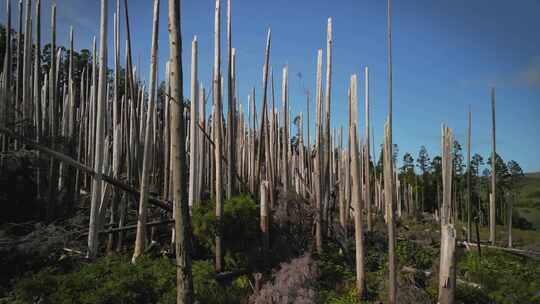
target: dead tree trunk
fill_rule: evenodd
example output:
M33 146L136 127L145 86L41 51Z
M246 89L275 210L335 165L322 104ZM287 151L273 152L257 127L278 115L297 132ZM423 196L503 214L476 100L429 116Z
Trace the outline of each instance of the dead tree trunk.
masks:
M467 145L467 242L471 242L471 238L472 228L471 223L472 209L471 204L472 206L471 181L471 123L472 125L471 117L471 113L470 106L469 104L468 119Z
M189 212L188 199L186 191L186 177L187 169L185 151L185 140L184 122L183 89L181 47L182 45L180 15L180 0L169 0L168 14L169 22L170 71L171 98L173 99L171 106L171 154L172 162L171 166L173 173L173 196L175 208L175 248L177 272L177 303L186 304L191 304L194 300L193 280L192 276L191 263L192 246L191 243L191 226Z
M365 143L365 158L364 162L365 174L365 183L366 191L365 195L366 201L365 201L367 216L367 230L371 232L372 226L372 212L371 210L372 206L371 185L370 162L371 164L370 155L370 136L369 132L370 128L369 101L369 72L368 67L365 67L364 73L365 79Z
M388 50L388 122L385 128L385 147L384 186L385 198L387 209L388 222L389 248L389 303L392 304L397 303L397 286L396 271L395 248L396 243L395 236L394 208L393 197L393 156L392 121L392 54L391 9L391 0L388 0L387 10Z
M260 227L262 235L263 255L264 264L267 265L268 261L269 236L269 219L268 214L269 212L267 195L268 193L268 181L262 181L260 188Z
M316 247L317 253L322 254L322 207L324 180L322 176L324 159L323 154L323 141L322 110L322 50L318 49L317 60L317 91L316 95L317 107L317 135L316 144L317 148L315 168L316 188L316 214L315 219L316 229L316 233L315 237L316 241Z
M364 258L364 250L362 218L362 191L361 176L362 172L361 168L357 136L356 131L356 125L353 124L349 132L351 141L352 155L351 166L352 184L355 219L355 237L356 259L356 285L359 299L364 298L365 292L365 281Z
M491 169L491 195L489 216L490 234L490 241L493 246L495 245L496 221L496 141L495 108L495 88L492 88L491 91L492 119L492 146Z
M233 82L232 49L232 28L231 5L231 0L227 0L227 47L228 65L227 69L228 101L227 133L227 139L228 143L227 148L227 159L228 163L227 170L227 184L226 193L227 199L230 199L234 193L235 189L234 190L235 179L234 175L235 171L235 142L236 138L235 133L235 107Z
M148 198L150 173L152 170L151 160L153 156L151 139L153 132L153 114L155 106L157 73L158 40L159 12L159 0L154 0L154 7L153 28L151 54L149 92L149 103L148 107L146 128L145 133L143 159L143 164L141 180L141 191L138 217L136 238L134 252L132 259L132 263L135 263L137 258L144 252L146 241L146 224L147 210L146 206Z
M438 299L440 304L449 304L454 303L455 288L456 280L455 257L456 231L454 227L452 212L452 160L452 156L451 151L453 143L453 134L451 129L443 126L443 153L442 160L443 194L443 201L441 211L441 246L440 259L439 282L439 295Z
M217 272L221 272L223 269L223 244L221 228L221 219L223 212L222 207L223 203L222 198L222 163L221 159L222 139L221 133L222 129L221 98L221 75L220 71L221 53L221 41L220 37L221 33L220 28L221 17L220 6L220 0L216 0L215 4L214 43L214 56L213 79L213 89L214 111L213 121L214 125L213 129L214 137L215 181L216 220L218 228L216 232L215 243L215 268Z
M101 3L100 40L99 77L97 103L96 137L95 144L95 156L94 169L97 174L93 177L91 204L91 209L88 240L88 249L87 258L94 258L97 256L98 242L99 213L99 203L101 198L102 182L102 171L104 135L104 114L105 112L107 77L106 78L107 69L107 7L108 1L102 0Z
M191 57L191 79L190 88L191 92L190 109L190 165L189 169L190 173L189 188L189 206L192 207L197 199L196 195L198 193L197 184L197 175L200 174L197 159L199 157L198 152L198 129L197 125L198 117L198 112L197 108L199 103L198 98L198 77L197 73L198 65L198 60L197 55L198 47L197 36L195 36L192 42Z

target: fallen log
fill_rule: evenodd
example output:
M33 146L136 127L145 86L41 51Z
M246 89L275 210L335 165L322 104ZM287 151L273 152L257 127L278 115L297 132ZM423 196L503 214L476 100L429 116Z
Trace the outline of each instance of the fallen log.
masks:
M215 280L223 284L227 283L243 275L249 274L251 272L250 271L246 269L244 270L239 270L224 272L217 273L215 276Z
M106 234L123 231L132 230L136 229L137 228L137 224L132 224L134 225L122 226L124 227L113 228L105 230L100 231L99 234ZM174 223L175 221L174 219L171 219L167 220L150 222L146 223L146 226L149 227L164 225ZM88 232L86 232L82 234L78 237L80 238L84 237L88 235Z
M4 127L0 127L0 132L23 142L27 145L41 152L59 160L66 164L74 167L85 172L93 177L98 174L93 169L81 163L66 155L54 150L41 145L18 134ZM105 174L101 175L102 180L133 195L137 200L140 194L140 191L112 177ZM161 200L154 197L149 197L149 203L172 213L173 209L172 206Z
M540 252L527 250L513 248L509 248L490 245L482 245L482 247L487 248L504 251L519 255L537 259L540 259ZM477 247L477 244L475 243L463 241L464 242L459 242L457 243L463 246L464 246L469 250L473 247Z
M402 272L411 273L420 273L424 275L425 277L429 277L431 276L433 272L431 271L417 269L409 266L403 266L402 271Z

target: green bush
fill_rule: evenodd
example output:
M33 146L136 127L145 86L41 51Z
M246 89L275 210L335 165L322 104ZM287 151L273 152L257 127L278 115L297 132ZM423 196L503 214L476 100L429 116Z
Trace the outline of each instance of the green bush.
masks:
M223 208L222 228L223 238L223 242L225 246L225 257L228 267L238 268L253 264L258 257L258 253L260 240L259 217L259 210L253 199L247 196L237 196L225 202ZM201 246L208 253L215 252L215 235L218 230L215 213L215 204L208 203L194 209L192 219L193 231L195 238L195 242Z
M120 303L176 303L176 272L173 262L166 258L152 259L142 256L135 265L131 264L128 257L107 257L101 258L92 263L82 265L77 269L68 273L62 273L59 269L47 268L16 283L13 298L10 303L52 303L56 304L71 303L81 304ZM248 295L249 287L246 277L241 277L233 281L231 285L220 285L214 280L215 273L212 262L206 261L194 261L193 266L193 272L195 295L195 299L202 303L216 303L221 304L238 303Z
M399 265L405 266L409 266L417 269L422 270L430 269L437 258L439 254L439 250L433 247L429 246L421 246L413 242L406 240L402 241L398 241L396 248L396 257Z
M73 272L63 273L57 269L47 268L34 275L20 281L15 285L15 303L87 303L165 303L161 301L162 295L175 289L175 272L174 267L169 260L163 258L155 260L142 257L135 266L130 263L128 258L112 257L106 257L97 260L93 263L83 265Z

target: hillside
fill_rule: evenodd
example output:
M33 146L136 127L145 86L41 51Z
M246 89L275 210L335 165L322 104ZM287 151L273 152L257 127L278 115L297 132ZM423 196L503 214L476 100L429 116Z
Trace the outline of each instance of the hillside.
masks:
M525 218L530 222L531 222L536 230L540 230L540 172L535 172L531 173L526 173L522 181L519 195L518 200L516 203L517 210L521 216Z

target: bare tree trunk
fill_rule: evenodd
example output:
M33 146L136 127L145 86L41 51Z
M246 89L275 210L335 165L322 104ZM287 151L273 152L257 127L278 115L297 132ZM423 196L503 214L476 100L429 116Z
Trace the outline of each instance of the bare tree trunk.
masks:
M197 55L198 47L197 36L195 36L192 42L191 57L191 79L190 88L191 92L190 103L191 103L190 110L190 165L189 169L190 173L189 190L189 206L192 207L198 198L196 197L197 189L197 176L200 172L199 171L197 159L198 155L198 129L197 125L198 117L198 77L197 73L198 65L198 60Z
M471 116L471 110L469 104L468 119L467 145L467 242L471 242L471 238L472 228L471 223L472 209L471 204L472 206L471 181L471 123L472 125Z
M384 182L385 199L387 208L388 222L389 248L389 303L392 304L397 303L397 286L396 271L395 248L396 243L395 234L394 209L393 196L393 150L392 127L392 54L391 9L391 0L388 0L387 10L388 50L388 122L385 131L385 143L386 147L385 151Z
M324 184L322 175L324 159L323 154L323 141L322 110L322 50L319 48L317 55L317 91L316 95L317 107L317 148L315 169L316 187L316 214L315 219L316 229L316 233L315 237L316 241L316 247L317 253L322 254L322 208L323 190Z
M515 195L516 194L512 193L509 195L511 196L508 203L508 247L511 248L513 247L512 226L513 225L512 218L512 214L513 204L515 199Z
M284 122L283 131L284 132L283 136L282 167L282 175L283 189L286 194L289 190L289 184L290 186L289 177L290 176L289 169L289 163L288 146L290 145L289 134L289 125L290 123L288 115L288 70L287 66L283 68L282 81L282 91L283 113L283 124Z
M221 159L222 139L221 133L222 129L221 98L221 74L220 70L221 58L221 41L220 37L221 33L220 29L221 15L220 0L216 0L215 4L214 43L214 59L213 82L214 113L213 120L214 126L213 130L214 136L215 182L215 192L217 229L215 243L215 264L216 272L221 272L223 269L223 247L221 219L223 213L222 188L222 163Z
M191 304L194 300L193 281L192 277L191 264L192 245L191 244L191 226L189 212L188 200L186 190L186 174L187 170L185 154L184 111L183 101L181 47L180 0L169 0L169 36L170 48L171 96L173 100L171 104L171 143L172 147L171 154L172 158L173 184L173 195L175 207L175 247L177 271L177 304Z
M330 192L334 186L331 183L331 157L332 151L330 129L330 117L331 113L330 109L331 103L331 79L332 57L332 47L333 43L332 26L332 19L328 17L327 24L326 58L326 74L325 97L325 113L326 117L325 125L325 129L324 164L323 174L325 191L323 192L324 196L323 207L324 205L323 214L327 214L330 201ZM327 223L323 222L323 235L325 232Z
M42 114L41 83L41 56L34 56L34 96L36 107L35 109L36 113L36 123L35 136L38 143L41 141L42 133ZM41 54L41 0L37 0L36 5L36 33L35 54ZM41 166L38 166L36 173L37 173L36 178L38 200L42 195L42 179ZM9 78L6 78L6 92L9 97ZM8 108L6 108L6 124L8 121ZM10 65L11 57L8 60L8 67L12 67ZM6 97L6 106L9 107L8 99ZM6 44L8 50L11 46L10 43ZM7 51L10 57L11 50ZM40 155L38 152L38 160ZM6 69L11 71L11 68ZM10 11L9 14L9 20L10 18ZM9 3L12 0L8 0Z
M455 257L456 231L454 227L452 212L452 172L453 172L451 151L454 140L452 130L443 126L443 151L442 162L443 184L443 202L441 210L441 244L439 280L439 295L438 299L440 304L449 304L454 303L455 288L456 280Z
M55 72L56 64L56 4L53 3L52 7L51 24L51 32L52 36L51 41L51 60L49 82L49 105L50 113L49 117L51 122L50 131L51 140L53 149L57 149L56 139L57 133L57 125L58 105L56 101L56 70ZM56 207L56 200L58 173L58 162L54 159L50 159L49 178L49 196L48 200L49 202L47 218L53 219Z
M106 101L106 91L107 79L106 77L107 69L106 65L107 63L107 0L101 0L100 40L99 77L97 103L96 138L95 143L95 156L94 169L97 174L93 178L90 221L89 225L88 246L87 258L94 258L97 256L98 244L99 211L99 202L102 193L102 171L104 135L104 109Z
M492 115L492 146L491 169L491 188L492 198L490 201L490 214L489 218L490 232L490 241L493 246L495 245L496 221L496 144L495 105L495 88L491 88L491 93Z
M153 131L153 114L155 106L156 91L157 69L158 43L159 9L159 0L154 0L154 7L153 28L151 54L149 92L149 100L148 111L146 116L147 120L145 133L145 139L143 159L143 164L141 180L141 192L139 206L138 221L134 253L132 259L132 263L135 263L137 258L143 253L146 243L146 222L147 212L146 208L148 197L149 188L150 186L149 181L151 169L152 149L151 138Z
M397 289L396 269L395 250L396 243L394 214L395 214L393 197L394 193L393 188L393 181L392 152L392 144L390 136L390 124L387 122L385 126L384 174L384 196L386 208L386 214L388 229L388 237L389 251L388 255L389 283L389 303L397 303L396 293Z
M14 102L12 105L11 87L11 83L12 73L11 69L12 65L12 48L11 44L12 40L11 33L11 0L6 0L6 12L7 18L6 43L5 41L6 50L5 73L4 78L5 76L5 110L3 119L6 126L10 126L14 118L13 115L15 107ZM9 138L3 136L3 143L2 151L7 151L9 146Z
M356 126L354 123L350 129L349 134L350 134L352 153L351 170L353 195L355 218L355 237L356 259L356 285L359 299L363 299L365 295L365 281L364 258L364 242L362 216L362 194L361 173L362 175L356 131Z
M372 213L371 209L372 205L371 186L371 182L370 165L371 162L370 157L370 126L369 103L369 72L368 67L365 67L364 73L365 79L365 142L365 158L364 162L365 174L365 183L366 191L365 195L366 199L365 203L366 207L367 215L367 230L370 231L372 230Z
M235 138L236 140L235 131L235 115L236 110L234 96L233 76L232 35L231 0L227 0L227 46L228 50L227 54L228 58L227 76L228 92L228 108L227 131L228 135L227 138L228 142L227 149L227 159L228 163L227 170L227 186L226 191L227 199L231 198L235 191L235 176L234 178L235 170Z
M263 256L264 264L267 265L268 261L269 236L269 219L268 215L269 211L267 199L268 189L268 181L262 181L260 187L260 193L261 197L260 202L260 227L262 235L263 251Z

